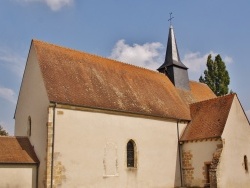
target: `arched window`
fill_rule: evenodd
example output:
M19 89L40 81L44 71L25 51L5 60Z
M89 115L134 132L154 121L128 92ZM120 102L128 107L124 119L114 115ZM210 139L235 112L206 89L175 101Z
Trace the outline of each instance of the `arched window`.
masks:
M27 132L27 136L31 136L31 117L29 115L28 119Z
M244 163L245 171L248 172L248 160L246 155L244 155Z
M129 142L127 144L127 167L136 167L136 146L134 141L133 140L129 140Z

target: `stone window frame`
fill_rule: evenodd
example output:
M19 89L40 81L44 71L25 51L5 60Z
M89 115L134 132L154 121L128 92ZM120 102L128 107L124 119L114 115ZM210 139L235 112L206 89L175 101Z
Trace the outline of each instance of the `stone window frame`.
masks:
M207 167L210 165L210 170L211 168L212 161L205 161L204 163L203 172L204 180L203 181L205 186L210 185L211 181L210 179L210 175L209 171Z
M127 142L126 149L126 165L128 169L137 169L137 147L135 141L132 139L131 139ZM132 153L132 157L131 155ZM131 148L128 148L129 147Z
M247 155L244 155L244 168L246 173L248 173L248 162Z

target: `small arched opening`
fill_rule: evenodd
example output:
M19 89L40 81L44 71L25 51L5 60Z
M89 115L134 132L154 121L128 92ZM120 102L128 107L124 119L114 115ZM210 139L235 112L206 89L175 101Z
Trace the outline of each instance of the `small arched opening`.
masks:
M134 141L133 140L129 140L129 142L127 144L127 167L131 167L136 168L136 162L137 164L136 158L137 160L136 153L136 145Z
M246 172L248 172L248 160L246 155L244 155L244 167Z

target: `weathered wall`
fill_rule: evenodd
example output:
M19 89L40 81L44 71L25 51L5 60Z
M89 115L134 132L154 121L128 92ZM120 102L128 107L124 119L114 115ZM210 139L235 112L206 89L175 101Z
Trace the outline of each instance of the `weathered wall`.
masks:
M213 158L213 155L217 148L221 146L221 141L218 139L204 139L204 140L188 142L184 142L182 146L182 158L183 164L182 162L183 174L183 179L186 186L190 186L203 187L206 183L206 164L211 162Z
M131 117L127 116L83 111L77 111L66 109L56 109L55 128L54 163L54 168L53 172L55 185L63 187L157 187L172 187L180 185L179 168L179 162L177 156L177 131L176 122L172 122L138 117ZM137 149L137 169L126 168L126 147L127 143L131 138L135 141ZM181 124L180 129L185 128Z
M0 187L7 188L36 188L36 176L37 167L34 165L17 165L13 164L9 165L5 164L0 164Z
M244 166L244 155L248 156L248 166L250 159L250 128L246 117L239 102L237 97L235 95L232 105L227 122L222 135L223 143L223 149L221 155L220 162L217 168L217 175L218 187L222 188L226 187L229 188L233 188L237 187L246 188L250 187L250 172L246 172Z
M15 136L27 136L28 118L30 115L31 119L31 135L29 138L31 143L34 147L34 149L40 162L39 173L39 187L44 187L45 169L46 150L47 134L48 108L49 103L42 78L40 70L36 57L35 51L33 47L31 48L27 62L19 95L17 107L15 117Z

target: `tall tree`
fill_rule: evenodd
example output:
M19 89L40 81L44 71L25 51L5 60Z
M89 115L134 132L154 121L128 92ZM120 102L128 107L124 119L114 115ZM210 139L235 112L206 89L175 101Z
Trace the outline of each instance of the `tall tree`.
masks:
M215 57L215 60L212 59L212 55L210 54L207 59L207 65L206 63L207 68L204 72L204 77L200 76L199 81L203 83L206 83L217 96L221 96L227 94L228 94L229 90L228 86L230 82L230 79L228 71L226 70L226 66L219 54Z
M0 124L0 136L8 136L8 132L4 130L2 126Z

